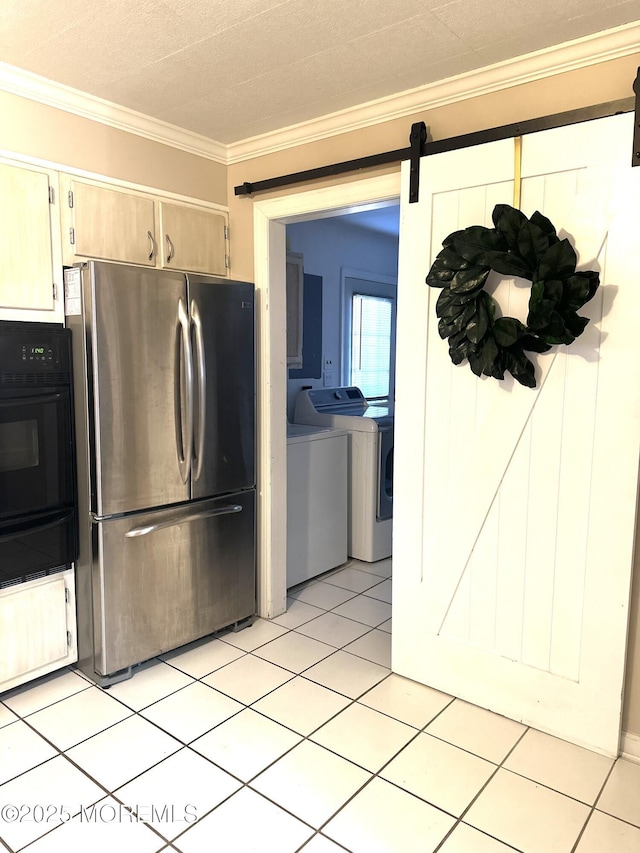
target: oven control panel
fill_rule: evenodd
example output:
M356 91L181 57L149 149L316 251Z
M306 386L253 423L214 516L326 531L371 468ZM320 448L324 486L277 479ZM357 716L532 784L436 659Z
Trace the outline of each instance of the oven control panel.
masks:
M35 372L48 374L66 373L70 372L70 363L69 330L55 324L33 323L14 321L0 321L0 376L9 377L14 384L20 375Z
M39 366L43 362L47 365L53 365L58 363L57 353L50 342L33 342L31 343L23 343L20 349L20 357L22 362L37 362Z

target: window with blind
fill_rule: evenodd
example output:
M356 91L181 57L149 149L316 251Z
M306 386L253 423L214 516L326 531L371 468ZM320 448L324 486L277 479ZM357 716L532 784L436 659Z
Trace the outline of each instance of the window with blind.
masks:
M352 298L351 365L349 385L359 386L366 398L380 398L389 396L390 382L390 357L392 330L393 303L391 299L363 294L354 294Z
M394 391L396 288L389 280L379 281L343 276L343 384L358 386L368 400L372 400L393 397Z

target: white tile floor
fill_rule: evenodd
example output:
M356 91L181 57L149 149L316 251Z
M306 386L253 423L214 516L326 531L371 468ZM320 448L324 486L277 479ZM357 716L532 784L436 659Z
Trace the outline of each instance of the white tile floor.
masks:
M140 667L132 679L104 692L73 670L65 670L0 696L0 849L33 853L113 853L206 853L295 853L509 853L640 853L640 764L604 758L390 673L391 561L369 564L352 561L348 566L293 591L286 615L171 652Z

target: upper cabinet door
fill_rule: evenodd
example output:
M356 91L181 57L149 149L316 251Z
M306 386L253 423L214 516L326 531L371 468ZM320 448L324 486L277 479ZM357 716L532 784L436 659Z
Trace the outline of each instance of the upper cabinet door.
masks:
M226 276L226 215L220 212L160 201L161 238L161 263L163 267L211 275Z
M72 195L69 200L72 206L73 224L69 237L73 244L72 252L75 256L109 260L148 266L156 266L156 245L154 215L154 201L149 198L74 180L71 184Z
M51 211L55 195L50 191L51 177L47 171L21 167L0 163L0 233L2 237L2 251L0 255L0 309L21 309L41 311L53 311L55 274L53 253Z

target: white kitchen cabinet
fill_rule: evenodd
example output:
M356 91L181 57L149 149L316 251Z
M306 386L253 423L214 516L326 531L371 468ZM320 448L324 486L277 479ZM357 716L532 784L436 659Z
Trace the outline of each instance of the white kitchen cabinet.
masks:
M221 276L226 276L228 260L227 245L228 233L226 213L203 205L175 201L150 192L127 189L63 175L60 183L67 203L62 208L63 255L65 263L70 264L91 258Z
M66 194L68 207L71 213L71 220L66 229L66 255L72 256L71 262L85 258L93 258L152 266L156 265L155 214L153 199L141 195L109 188L78 180L71 180Z
M161 201L159 204L162 247L160 254L162 267L220 276L226 276L228 262L226 249L227 221L226 214L189 205Z
M0 254L0 318L9 319L40 320L58 322L62 320L62 271L58 207L58 177L57 172L3 159L0 163L0 233L2 237L2 250Z
M0 589L0 693L74 662L77 655L74 570L68 569L62 572Z

